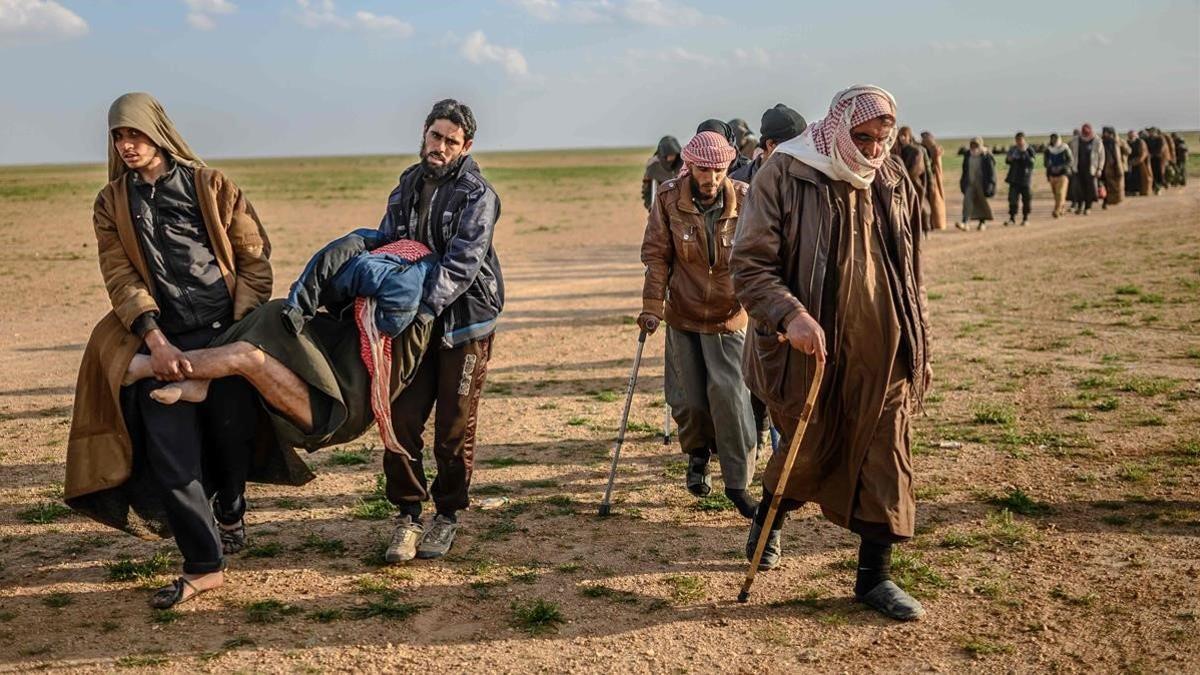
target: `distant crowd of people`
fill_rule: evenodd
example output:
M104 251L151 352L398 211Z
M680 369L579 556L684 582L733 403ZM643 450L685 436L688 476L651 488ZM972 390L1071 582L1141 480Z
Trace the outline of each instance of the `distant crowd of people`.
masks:
M1004 155L1008 168L1005 180L1009 187L1008 201L1009 211L1005 225L1014 225L1020 209L1021 225L1027 225L1031 211L1032 182L1037 154L1041 154L1054 201L1051 217L1058 218L1070 211L1077 215L1087 215L1097 201L1104 208L1118 204L1127 196L1156 195L1168 187L1186 185L1188 148L1183 138L1177 133L1166 134L1154 126L1136 132L1131 129L1123 139L1112 126L1103 127L1101 135L1096 137L1090 124L1083 124L1066 143L1055 132L1044 146L1031 146L1022 132L1017 132L1013 146L990 148L978 136L958 152L964 156L960 188L964 196L962 219L955 226L966 231L969 222L976 222L978 231L985 229L987 222L994 219L988 198L995 195L996 181L995 155Z

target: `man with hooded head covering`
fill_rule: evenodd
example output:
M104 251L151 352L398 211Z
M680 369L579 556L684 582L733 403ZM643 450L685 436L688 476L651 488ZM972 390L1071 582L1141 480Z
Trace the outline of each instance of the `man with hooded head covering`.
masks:
M982 138L977 136L971 140L963 161L963 168L960 180L960 189L963 194L963 211L962 220L954 224L957 228L965 231L969 222L973 220L978 221L978 230L983 231L986 227L986 222L994 218L988 199L995 195L996 183L995 160Z
M1123 200L1125 188L1125 176L1128 160L1131 154L1131 149L1125 141L1119 137L1114 127L1105 125L1102 129L1102 139L1105 155L1102 178L1106 190L1102 205L1103 210L1110 205L1117 205Z
M946 219L942 159L944 150L929 131L922 131L921 136L921 143L927 152L930 166L929 187L926 195L929 206L929 217L931 229L938 230L946 230Z
M129 93L115 100L108 116L109 183L100 191L93 209L101 271L114 310L94 329L81 366L68 452L66 499L70 500L105 489L144 490L158 500L184 559L182 577L156 593L151 604L162 609L222 584L225 556L245 546L245 483L252 454L258 406L250 385L236 376L212 381L206 402L165 405L150 395L164 385L186 379L193 369L184 352L207 344L271 296L273 279L268 238L254 211L237 186L220 172L206 167L183 140L158 101L146 93ZM100 392L116 392L135 350L147 354L154 377L140 380L121 389L118 402ZM150 485L136 484L145 473Z
M685 487L693 494L703 498L712 490L707 466L712 455L716 453L724 482L725 493L745 518L753 516L756 506L748 491L755 465L756 433L749 392L742 380L741 362L747 316L735 297L729 267L740 207L749 186L727 178L727 167L737 152L722 134L712 131L699 132L683 150L686 174L663 184L648 218L641 255L646 270L639 326L647 333L655 332L662 321L666 320L665 389L683 451L689 456Z
M1128 130L1127 135L1127 141L1130 148L1130 153L1126 183L1127 193L1131 195L1146 196L1152 194L1152 174L1149 162L1150 157L1144 132L1141 136L1133 130Z
M854 597L893 619L912 620L925 613L920 604L890 580L891 546L913 536L915 517L909 423L912 406L921 403L933 375L928 360L928 322L920 256L920 223L918 199L902 163L889 152L897 137L895 98L878 86L858 85L836 93L825 118L810 124L802 135L778 147L772 160L760 170L742 212L733 257L734 288L752 320L743 368L748 386L770 406L773 423L783 436L779 447L787 447L796 430L817 361L827 362L816 408L799 448L780 509L787 512L809 501L819 505L827 518L861 536ZM774 453L763 476L764 496L747 540L747 558L754 552L787 452ZM779 529L772 527L760 569L777 566L781 553Z
M1076 201L1075 214L1087 215L1092 205L1098 198L1098 181L1103 171L1105 163L1105 149L1102 141L1095 136L1091 125L1086 123L1081 126L1079 135L1071 139L1070 145L1073 156L1076 162L1076 169L1073 175L1073 181L1075 189L1074 195Z
M649 210L652 205L659 185L677 176L683 165L679 141L673 136L667 135L660 139L654 155L647 160L642 182L642 195L645 208Z

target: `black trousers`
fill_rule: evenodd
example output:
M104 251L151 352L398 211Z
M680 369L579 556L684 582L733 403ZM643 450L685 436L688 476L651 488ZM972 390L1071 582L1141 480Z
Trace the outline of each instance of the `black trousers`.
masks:
M438 513L450 516L469 507L469 488L474 466L478 406L484 386L494 335L450 349L439 348L441 330L435 330L431 342L412 381L391 405L393 427L400 445L414 458L411 462L398 452L384 452L385 493L390 502L398 506L404 515L420 516L422 502L431 497ZM434 419L433 453L438 471L431 487L425 473L423 432L432 411Z
M1008 199L1010 220L1015 220L1018 209L1018 201L1022 202L1022 216L1027 219L1031 211L1032 190L1029 185L1023 185L1010 184Z
M246 506L244 493L257 419L257 393L242 378L232 377L212 381L205 402L163 405L150 398L150 392L166 384L153 379L144 379L123 389L123 411L136 447L142 448L146 466L158 485L168 521L184 560L183 571L190 574L209 573L224 569L223 553L214 517L227 524L237 523L243 516ZM167 336L170 342L182 351L204 347L223 330L223 326Z

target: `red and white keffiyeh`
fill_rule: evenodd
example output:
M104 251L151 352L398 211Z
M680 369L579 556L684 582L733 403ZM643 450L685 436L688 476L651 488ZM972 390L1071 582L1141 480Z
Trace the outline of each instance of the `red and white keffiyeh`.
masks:
M886 160L897 138L897 129L893 127L879 155L873 159L863 156L854 143L851 133L853 127L878 117L889 116L895 120L897 116L897 107L894 97L884 89L871 85L856 85L836 93L825 117L810 124L801 135L779 145L775 151L793 156L823 173L832 179L848 182L857 189L865 189L873 181L876 171Z
M369 297L358 297L355 301L355 316L360 336L360 355L370 377L371 405L384 446L389 451L400 453L410 460L414 458L401 446L395 435L390 410L391 398L390 379L392 368L392 338L380 332L375 322L376 300ZM413 240L401 239L370 251L365 254L392 254L410 261L416 261L432 252L423 244Z

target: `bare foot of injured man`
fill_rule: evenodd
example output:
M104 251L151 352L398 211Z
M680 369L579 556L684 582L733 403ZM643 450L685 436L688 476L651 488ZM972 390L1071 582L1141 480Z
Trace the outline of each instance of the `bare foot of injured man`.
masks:
M210 380L206 379L189 379L178 382L173 382L151 392L150 397L161 404L171 405L181 401L198 403L204 401L207 397ZM154 377L150 356L142 354L135 354L122 381L122 386L128 386L140 380Z

